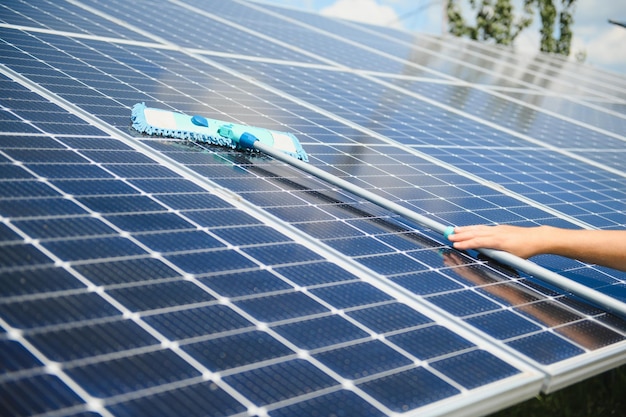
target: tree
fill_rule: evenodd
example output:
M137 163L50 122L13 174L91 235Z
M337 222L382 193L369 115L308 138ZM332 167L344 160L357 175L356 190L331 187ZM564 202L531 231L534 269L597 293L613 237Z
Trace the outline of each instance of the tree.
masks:
M539 9L542 23L542 27L540 31L542 36L540 51L562 54L568 56L570 53L572 37L571 25L573 24L573 11L575 0L561 0L561 11L557 13L558 12L553 0L526 0L526 3L536 3ZM555 23L557 14L559 17L559 36L555 38Z
M573 13L575 0L524 0L522 15L516 16L511 0L469 0L469 6L475 15L474 24L469 24L463 17L461 7L458 0L449 0L447 4L448 28L450 33L456 36L467 36L472 39L486 41L493 41L498 44L511 45L517 36L532 23L535 10L537 10L541 19L541 40L540 51L569 55L572 38ZM554 35L557 16L559 21L558 37ZM561 3L558 9L556 3Z

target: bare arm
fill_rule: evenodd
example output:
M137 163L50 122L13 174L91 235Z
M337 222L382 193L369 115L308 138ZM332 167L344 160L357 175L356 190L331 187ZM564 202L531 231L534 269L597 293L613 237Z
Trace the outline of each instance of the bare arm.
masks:
M473 226L456 227L454 233L448 237L455 248L461 250L481 248L488 248L506 251L521 257L526 258L541 254L555 254L624 271L626 271L626 230L585 230L563 229L549 226L523 227L506 225L492 226L477 225Z

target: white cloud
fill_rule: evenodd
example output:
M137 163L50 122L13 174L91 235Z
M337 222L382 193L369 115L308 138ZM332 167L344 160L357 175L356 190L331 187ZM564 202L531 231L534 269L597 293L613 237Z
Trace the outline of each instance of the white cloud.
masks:
M626 29L609 23L608 18L622 21L626 20L626 2L599 2L591 0L577 0L574 18L572 48L574 52L578 50L584 50L587 55L586 62L597 67L601 67L622 73L626 73L626 53L624 47L626 43Z
M593 65L604 67L611 69L617 70L621 69L623 71L626 66L626 55L624 48L626 44L626 29L621 27L613 26L601 31L587 41L582 41L582 47L587 51L587 62Z
M516 51L522 54L527 55L533 55L538 53L540 45L541 39L539 31L530 28L521 32L518 36L514 42L514 46Z
M333 4L324 8L319 12L324 15L378 25L383 25L387 26L396 21L398 17L394 8L389 6L380 4L375 0L338 0ZM394 25L400 27L399 22Z

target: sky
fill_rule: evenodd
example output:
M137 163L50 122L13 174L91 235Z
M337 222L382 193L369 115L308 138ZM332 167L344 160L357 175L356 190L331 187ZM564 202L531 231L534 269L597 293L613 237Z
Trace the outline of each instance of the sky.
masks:
M332 16L386 26L393 26L412 31L434 34L442 34L442 0L260 0L268 3L293 7ZM595 67L626 75L626 28L609 23L608 18L626 23L626 0L577 0L574 13L573 38L571 60L578 51L586 53L585 62ZM540 36L539 32L540 20L536 15L533 25L520 34L515 43L516 49L523 53L533 53L539 50ZM513 4L521 4L522 0L514 0ZM521 11L521 5L516 9Z

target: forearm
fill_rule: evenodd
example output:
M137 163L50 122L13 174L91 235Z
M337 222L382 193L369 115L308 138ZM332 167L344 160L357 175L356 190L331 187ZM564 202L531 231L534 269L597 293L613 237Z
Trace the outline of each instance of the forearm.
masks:
M523 258L528 258L541 254L554 254L576 259L584 262L597 264L620 270L626 271L626 230L580 230L565 229L548 226L528 227L522 227L507 225L491 226L476 225L455 228L454 233L447 238L453 242L454 247L461 250L481 248L490 248L506 251Z
M564 256L579 260L584 262L602 265L616 269L626 271L626 231L620 230L579 230L563 229L546 226L540 226L541 231L538 235L541 248L539 252Z

